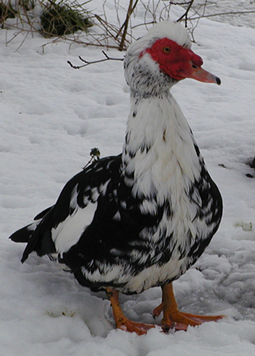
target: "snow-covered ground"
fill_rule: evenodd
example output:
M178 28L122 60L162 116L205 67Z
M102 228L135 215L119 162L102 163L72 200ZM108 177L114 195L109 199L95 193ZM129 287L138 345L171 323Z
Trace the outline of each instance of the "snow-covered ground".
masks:
M232 24L236 26L247 26L255 28L254 15L255 17L255 1L253 0L206 0L194 0L192 7L194 9L201 15L210 17L210 19L221 22L226 22ZM179 3L183 1L182 0L179 1Z
M77 284L72 276L47 259L32 255L22 266L20 259L24 246L12 243L7 237L16 229L30 222L34 215L54 203L65 182L82 168L90 158L90 148L99 147L102 156L120 153L122 147L129 104L129 92L123 76L122 62L110 61L75 70L68 66L67 59L78 65L78 54L89 60L101 59L100 49L58 43L41 47L46 41L38 35L27 38L18 50L23 35L18 36L6 46L6 41L14 35L11 31L0 30L0 225L0 356L81 356L155 356L198 356L253 355L255 351L255 178L248 178L245 174L255 175L254 171L246 165L246 161L255 155L255 29L233 26L204 19L200 21L195 33L197 42L192 49L204 59L204 67L222 79L221 86L185 80L172 89L191 126L211 174L221 190L224 201L224 214L221 226L209 247L194 267L174 283L179 308L185 311L208 314L223 314L227 317L217 323L208 323L184 332L164 334L158 329L150 330L147 335L139 336L115 329L110 304L103 293L95 294ZM160 303L161 292L158 287L136 296L122 296L121 301L126 315L135 321L154 322L150 312ZM110 49L109 54L115 57L122 57L121 53ZM138 11L137 16L142 20L143 14ZM140 33L145 30L137 28Z

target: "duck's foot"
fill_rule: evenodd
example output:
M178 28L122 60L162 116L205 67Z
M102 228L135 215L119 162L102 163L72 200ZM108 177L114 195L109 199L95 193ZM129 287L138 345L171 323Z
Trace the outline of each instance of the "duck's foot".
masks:
M119 329L130 332L134 332L139 335L141 335L146 334L148 330L155 327L155 325L134 322L125 317L120 307L119 302L119 292L107 287L106 289L106 293L111 303L114 317L117 329Z
M119 329L130 332L134 332L139 335L143 335L147 333L150 329L155 327L155 326L151 324L147 324L134 322L126 318L125 319L127 320L121 320L123 321L116 322L116 326L118 330Z
M176 301L174 295L173 290L172 283L163 286L162 289L163 295L162 299L162 303L158 307L154 309L153 314L154 317L157 317L163 312L162 326L165 331L173 327L177 330L187 330L188 326L197 326L205 322L213 321L217 321L223 318L223 315L215 316L204 316L187 313L181 312L178 310Z
M166 313L161 322L163 329L164 330L168 331L169 329L174 327L176 331L181 330L187 331L188 326L197 326L205 322L213 321L215 322L223 318L225 316L219 315L221 316L209 316L195 315L193 314L176 311L177 312L173 312L168 315Z
M153 315L157 317L163 312L163 318L161 322L161 326L164 332L168 332L170 329L181 330L187 331L188 326L197 326L204 322L213 321L217 321L224 317L223 315L217 316L204 316L196 315L188 313L181 312L178 310L176 301L173 292L172 284L171 283L162 287L163 294L162 303L158 307L153 310ZM113 313L117 329L119 329L130 332L134 332L139 335L146 334L148 330L155 327L155 325L134 322L128 319L123 313L120 307L119 302L119 292L108 287L106 289L106 293L112 305Z

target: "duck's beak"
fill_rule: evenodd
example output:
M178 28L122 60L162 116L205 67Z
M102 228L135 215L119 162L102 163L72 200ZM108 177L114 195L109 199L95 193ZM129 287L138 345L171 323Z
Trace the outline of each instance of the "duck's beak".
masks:
M183 79L186 78L191 78L202 82L211 83L215 83L220 86L221 82L220 78L205 70L200 66L197 65L191 61L190 61L189 65L187 65L185 69L181 71L182 76L183 74Z
M178 74L183 79L188 78L192 78L199 81L209 83L215 83L219 85L221 84L221 82L220 78L203 69L202 67L203 61L201 57L197 55L190 49L184 49L184 48L179 52L180 58L180 64Z

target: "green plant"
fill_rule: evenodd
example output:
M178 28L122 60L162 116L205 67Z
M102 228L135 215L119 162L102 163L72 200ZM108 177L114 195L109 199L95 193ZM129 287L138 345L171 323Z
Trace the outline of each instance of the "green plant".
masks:
M17 13L12 6L10 1L7 3L5 3L1 1L0 6L0 23L3 24L7 18L15 18L15 17Z
M44 9L41 18L41 34L45 37L61 36L71 34L77 31L87 31L88 28L92 26L92 23L89 16L87 11L83 7L84 4L79 4L76 0L71 3L66 0L56 1L58 0L49 0L49 2L44 5Z
M34 9L35 7L35 0L20 0L19 3L20 6L23 7L24 10L26 11L30 11Z

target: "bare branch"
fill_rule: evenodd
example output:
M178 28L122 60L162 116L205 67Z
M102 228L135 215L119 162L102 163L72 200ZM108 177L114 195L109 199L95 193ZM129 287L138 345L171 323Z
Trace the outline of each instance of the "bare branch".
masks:
M228 15L233 15L254 14L255 10L239 11L231 11L219 13L206 14L206 10L209 0L204 0L196 4L195 0L131 0L124 2L120 0L102 0L102 7L103 13L97 14L91 13L90 19L93 19L94 23L97 27L95 31L80 31L72 34L57 36L42 46L43 51L46 45L60 41L64 41L72 45L73 43L108 49L112 48L120 50L126 50L130 42L134 28L141 26L147 27L148 25L162 21L171 18L171 11L173 6L184 6L183 15L176 21L181 21L185 23L185 27L187 27L193 41L195 42L194 33L200 19ZM11 21L0 15L2 22L2 26L6 25L6 28L16 29L17 31L10 40L6 36L6 45L14 39L17 35L23 34L22 41L18 49L22 46L28 35L38 32L47 38L51 35L44 29L43 31L37 12L32 9L27 10L23 5L19 5L18 10L13 9L13 14L16 18L16 22ZM106 5L108 2L115 5L115 22L108 22ZM144 19L134 25L133 26L132 21L136 16L136 9L139 8L139 14L144 13ZM72 0L71 4L74 9L82 10L83 4L79 5L79 0ZM105 58L100 60L89 63L84 62L84 65L76 67L80 68L89 64L110 60L104 54ZM42 9L45 0L37 0ZM46 4L57 2L60 0L49 0ZM17 4L22 4L21 0L15 0ZM70 0L61 0L61 2L67 2ZM74 28L71 24L68 30ZM77 68L69 62L68 62L73 68ZM139 6L144 8L142 12ZM10 4L6 8L10 9ZM123 60L119 59L112 59L115 60ZM124 18L122 18L124 12Z
M126 19L123 25L124 26L123 33L120 44L119 49L121 52L124 48L124 46L126 38L128 27L129 22L130 18L131 15L138 2L139 1L136 1L134 7L133 4L133 0L130 0L128 10L126 15Z
M185 19L185 27L187 27L187 23L189 10L190 10L194 2L194 0L191 0L189 3L189 4L185 12L177 21L178 22L182 20L184 17Z
M119 36L124 27L126 23L126 21L125 21L120 28L116 36L116 38ZM131 7L130 16L132 14L135 9L135 8L137 5L139 0L136 0L136 1L132 8Z
M83 168L84 169L86 169L89 165L90 164L95 162L99 160L100 158L100 156L101 154L99 149L95 147L96 148L92 148L90 152L91 159L88 162Z
M202 18L214 17L217 16L232 15L249 14L255 13L254 9L249 11L234 11L218 13L212 14L204 15L193 17L191 15L190 20L194 20Z
M94 64L104 62L109 60L118 61L122 61L125 59L123 58L115 58L109 57L103 50L102 52L106 58L99 60L92 61L90 62L84 59L80 56L78 57L81 61L86 63L80 66L75 66L69 61L66 62L71 66L71 67L75 69L79 69L87 66L91 64Z

